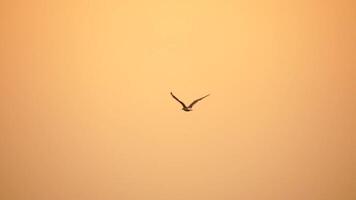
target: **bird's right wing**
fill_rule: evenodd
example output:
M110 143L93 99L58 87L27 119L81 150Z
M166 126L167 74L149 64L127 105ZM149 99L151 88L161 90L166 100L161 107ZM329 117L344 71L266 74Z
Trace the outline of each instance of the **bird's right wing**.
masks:
M176 100L184 107L186 107L186 105L175 96L174 95L172 92L170 93L172 97Z

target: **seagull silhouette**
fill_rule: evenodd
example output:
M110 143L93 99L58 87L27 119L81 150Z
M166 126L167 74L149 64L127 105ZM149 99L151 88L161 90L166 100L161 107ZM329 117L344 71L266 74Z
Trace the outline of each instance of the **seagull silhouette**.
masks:
M176 100L183 106L182 110L187 112L192 111L192 108L196 103L209 96L211 94L209 94L205 96L195 100L188 106L187 106L180 100L171 92L172 93L170 93L172 97Z

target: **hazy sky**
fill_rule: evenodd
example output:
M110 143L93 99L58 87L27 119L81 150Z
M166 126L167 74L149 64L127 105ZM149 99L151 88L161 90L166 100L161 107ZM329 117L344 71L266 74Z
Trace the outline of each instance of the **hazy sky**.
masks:
M0 1L0 199L9 200L236 200L356 200L356 102L356 2L351 0L326 1L314 0L284 1L280 0L224 1L183 0L115 1L102 0L84 1L75 0L29 1ZM193 112L182 112L180 105L170 97L171 91L187 102L211 92L209 97L198 104Z

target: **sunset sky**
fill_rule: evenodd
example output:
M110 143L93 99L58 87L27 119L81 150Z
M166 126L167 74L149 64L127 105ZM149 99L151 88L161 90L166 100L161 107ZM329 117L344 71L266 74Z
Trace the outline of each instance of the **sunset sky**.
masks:
M72 0L15 0L0 2L0 199L5 200L356 200L356 2L352 0L302 0L294 1L272 0L233 1L187 0L174 1L170 0L94 0L90 1ZM210 92L209 97L197 104L193 112L183 112L180 105L169 95L171 91L187 103Z

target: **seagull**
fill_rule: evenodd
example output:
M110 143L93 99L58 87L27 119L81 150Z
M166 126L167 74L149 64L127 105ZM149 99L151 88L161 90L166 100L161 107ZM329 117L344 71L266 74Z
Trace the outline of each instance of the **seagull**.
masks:
M195 100L188 106L187 106L180 100L171 92L172 93L170 93L172 97L176 100L183 106L182 110L187 112L192 111L192 107L198 102L203 99L209 96L211 94L209 94L205 96Z

